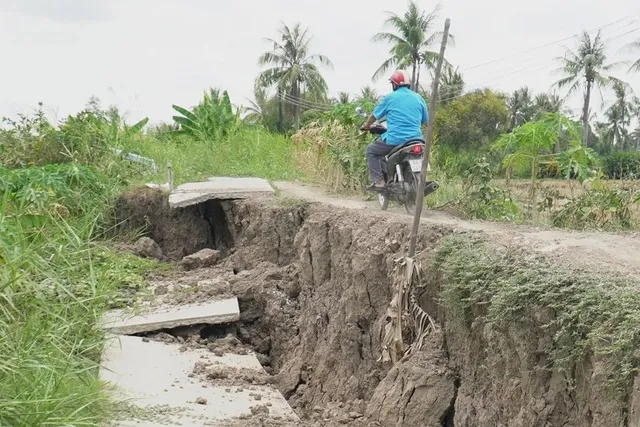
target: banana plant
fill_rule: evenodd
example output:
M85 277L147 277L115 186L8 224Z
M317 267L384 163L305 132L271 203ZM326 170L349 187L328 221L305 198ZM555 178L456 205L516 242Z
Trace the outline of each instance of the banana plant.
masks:
M199 104L190 110L173 104L173 109L181 115L173 116L173 120L179 125L179 130L175 133L187 136L199 141L213 143L238 132L242 124L241 115L242 109L237 107L235 112L227 91L224 91L220 96L219 90L211 89L203 94L203 98Z

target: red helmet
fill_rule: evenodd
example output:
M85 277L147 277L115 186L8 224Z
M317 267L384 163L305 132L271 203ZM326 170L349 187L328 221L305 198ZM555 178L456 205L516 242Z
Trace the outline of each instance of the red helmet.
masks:
M401 70L398 70L394 72L390 78L390 80L394 85L399 86L410 86L410 78L406 72Z

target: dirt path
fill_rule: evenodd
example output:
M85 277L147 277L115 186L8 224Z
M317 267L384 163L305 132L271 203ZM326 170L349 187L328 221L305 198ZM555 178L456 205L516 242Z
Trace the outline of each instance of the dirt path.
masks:
M628 274L640 277L640 233L630 233L575 232L556 229L548 229L519 226L512 224L462 220L442 212L434 211L423 211L423 222L450 226L459 231L481 231L496 237L495 243L515 244L529 248L548 256L570 268L584 268L609 270L622 274ZM280 192L280 196L297 198L341 208L359 210L375 215L394 216L400 221L411 221L411 217L407 215L402 207L393 207L385 212L380 211L377 201L365 201L352 198L341 198L330 195L320 189L291 182L276 182L275 185Z

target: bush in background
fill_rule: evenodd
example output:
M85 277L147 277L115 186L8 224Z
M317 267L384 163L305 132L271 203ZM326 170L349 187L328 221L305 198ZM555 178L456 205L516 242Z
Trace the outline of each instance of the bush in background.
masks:
M606 177L610 179L636 179L640 178L640 152L631 152L617 151L602 157L601 162Z

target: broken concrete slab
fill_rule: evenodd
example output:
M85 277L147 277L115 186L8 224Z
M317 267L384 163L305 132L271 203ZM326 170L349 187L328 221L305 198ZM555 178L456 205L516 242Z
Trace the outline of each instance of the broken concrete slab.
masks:
M257 178L221 177L211 177L208 181L204 182L185 183L172 191L169 197L169 205L174 208L179 208L201 203L215 199L243 199L257 197L269 197L274 195L275 191L265 179Z
M116 423L116 427L141 426L157 426L161 420L163 425L179 425L188 427L224 425L234 417L250 416L252 407L264 405L269 409L269 417L280 417L294 421L298 418L280 393L270 385L239 388L209 380L204 384L197 379L187 377L197 362L209 359L222 366L233 368L241 368L265 372L254 355L242 355L226 354L222 357L216 357L209 351L202 349L191 349L180 352L180 345L150 341L145 343L140 337L120 336L111 340L103 355L100 379L115 386L114 397L134 406L135 410L124 411L119 416L125 419ZM254 394L261 395L260 401L255 401ZM197 404L197 400L203 402L206 398L206 404Z
M239 305L236 297L228 299L208 302L200 304L192 304L173 307L167 307L157 308L150 312L137 315L132 315L122 310L115 310L105 313L101 322L103 329L115 334L133 334L199 324L214 324L234 322L239 320Z

